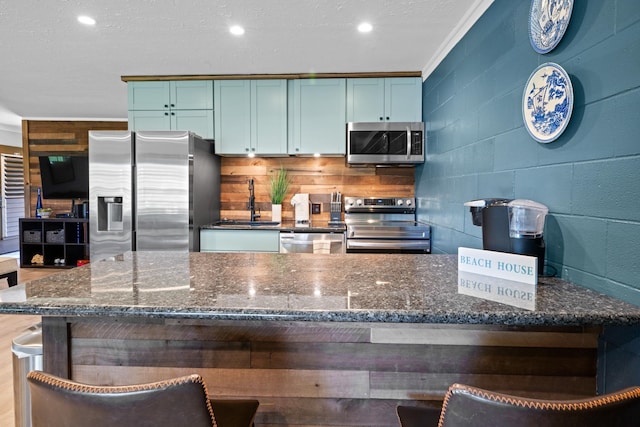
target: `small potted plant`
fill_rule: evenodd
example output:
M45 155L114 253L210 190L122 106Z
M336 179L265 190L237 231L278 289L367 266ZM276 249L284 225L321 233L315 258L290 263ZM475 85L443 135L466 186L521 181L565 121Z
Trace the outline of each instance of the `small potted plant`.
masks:
M37 210L37 216L41 217L42 218L49 218L52 212L52 209L50 208L40 208L38 209Z
M289 187L290 181L287 171L282 165L279 170L275 174L270 177L270 189L269 194L272 205L272 221L277 222L281 222L282 203Z

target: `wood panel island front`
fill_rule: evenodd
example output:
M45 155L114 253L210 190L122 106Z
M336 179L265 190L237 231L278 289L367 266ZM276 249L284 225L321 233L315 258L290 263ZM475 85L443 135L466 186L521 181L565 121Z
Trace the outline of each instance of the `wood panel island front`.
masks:
M498 282L458 277L456 255L337 255L210 253L133 252L0 291L0 313L43 315L44 370L89 384L128 384L158 380L188 373L201 373L214 397L251 397L260 400L256 426L396 426L395 405L438 406L448 386L457 381L499 391L535 397L570 398L590 396L632 383L638 384L637 370L627 370L630 357L617 353L628 337L637 337L640 329L640 308L556 278L541 278L533 293L512 293L514 306L482 295L501 286ZM614 346L608 338L609 330L616 341Z

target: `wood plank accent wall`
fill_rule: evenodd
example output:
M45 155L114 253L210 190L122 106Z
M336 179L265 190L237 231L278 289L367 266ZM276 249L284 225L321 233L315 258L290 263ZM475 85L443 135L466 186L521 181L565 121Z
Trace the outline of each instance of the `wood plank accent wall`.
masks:
M22 120L23 156L24 160L25 202L25 215L35 217L35 210L37 194L37 189L41 184L39 161L38 157L44 155L65 155L82 153L86 154L88 150L88 130L128 130L128 121L50 121ZM43 206L53 208L53 214L68 212L71 206L71 200L43 200Z
M270 176L282 165L287 169L292 179L292 184L283 204L283 220L293 220L294 211L289 202L294 193L309 193L312 202L322 204L321 214L312 216L312 220L329 221L330 193L340 191L344 195L373 196L414 196L414 168L394 167L383 168L365 167L347 167L344 157L305 158L301 157L265 158L223 157L221 175L221 218L238 219L248 219L248 180L252 177L255 181L256 206L261 212L262 220L271 220L271 204L268 196ZM23 152L25 160L25 188L26 200L25 212L34 217L37 189L41 184L38 157L42 155L87 153L88 149L88 130L127 130L128 122L88 121L43 121L23 120ZM44 207L51 207L55 212L69 212L70 200L43 200Z
M259 427L294 426L396 426L395 405L439 406L447 387L455 381L507 393L540 398L573 399L596 395L596 365L599 328L565 327L520 327L480 325L408 324L264 321L230 321L106 318L67 318L69 339L58 336L56 341L69 343L70 377L77 381L90 384L121 385L160 380L196 372L204 377L211 395L220 398L252 397L261 401L255 424ZM50 354L44 346L45 369L57 371L50 363L61 354ZM51 320L57 326L58 319L44 317L43 324L47 332ZM61 368L65 369L67 359L60 359Z
M255 187L256 207L261 213L261 220L271 220L271 205L269 197L269 178L282 166L287 170L292 182L282 207L282 220L294 220L294 210L289 201L295 193L309 193L311 202L322 204L320 214L311 216L312 221L328 221L330 209L330 193L339 191L345 196L391 196L414 197L414 177L415 169L410 167L388 167L384 168L364 167L348 167L343 157L332 157L310 158L302 157L268 158L223 157L221 164L221 218L249 220L248 201L249 197L248 180L253 177Z

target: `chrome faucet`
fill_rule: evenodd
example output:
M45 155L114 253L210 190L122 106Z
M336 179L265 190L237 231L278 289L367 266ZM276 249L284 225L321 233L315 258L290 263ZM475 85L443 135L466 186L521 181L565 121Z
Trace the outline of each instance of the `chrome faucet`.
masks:
M249 208L251 215L251 221L255 221L259 219L260 217L260 213L256 214L255 209L255 202L254 185L254 181L253 179L249 179L249 194L250 192L249 201Z

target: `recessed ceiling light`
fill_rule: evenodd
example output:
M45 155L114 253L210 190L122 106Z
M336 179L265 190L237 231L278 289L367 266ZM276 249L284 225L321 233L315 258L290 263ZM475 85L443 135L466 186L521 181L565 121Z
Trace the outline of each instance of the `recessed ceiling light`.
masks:
M373 27L372 26L372 25L366 22L362 22L358 27L358 31L364 33L371 32Z
M77 20L81 23L87 25L95 25L96 23L95 19L92 18L88 16L78 16Z
M234 35L243 35L245 32L244 28L240 27L242 26L235 25L229 28L230 32Z

